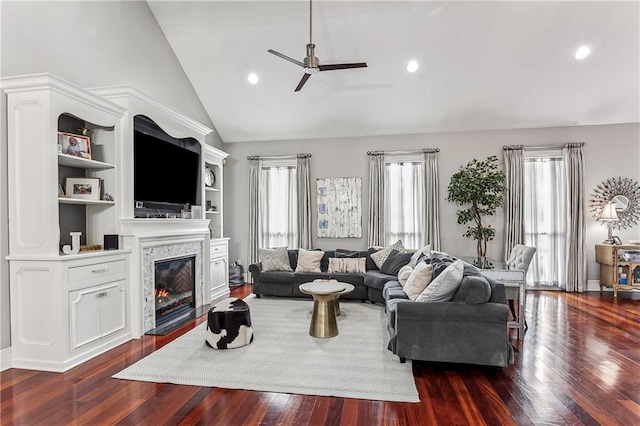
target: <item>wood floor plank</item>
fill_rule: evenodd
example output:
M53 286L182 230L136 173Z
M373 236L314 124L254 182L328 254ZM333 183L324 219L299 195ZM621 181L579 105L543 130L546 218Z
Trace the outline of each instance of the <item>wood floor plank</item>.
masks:
M413 361L413 372L420 399L420 403L402 403L315 396L130 381L110 378L116 373L183 335L205 321L205 315L164 336L146 336L126 343L63 374L14 369L0 373L0 424L5 425L76 424L169 425L367 425L513 425L546 424L577 425L605 424L640 425L640 336L640 292L620 294L616 301L609 293L568 294L563 292L536 291L527 293L526 319L529 327L524 340L520 341L512 331L510 340L516 351L514 364L506 368L499 368ZM232 289L234 297L244 297L251 293L251 285L246 285Z

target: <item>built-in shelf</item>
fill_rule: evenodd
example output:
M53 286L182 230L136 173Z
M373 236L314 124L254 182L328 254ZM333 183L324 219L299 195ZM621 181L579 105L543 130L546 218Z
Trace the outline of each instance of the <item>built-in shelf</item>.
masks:
M205 191L210 192L220 192L220 189L211 187L205 187Z
M111 164L95 160L86 159L84 158L71 156L66 154L58 153L58 164L77 168L90 169L102 170L114 168L115 166Z
M220 212L218 211L205 211L206 214L220 214Z
M60 204L64 204L87 205L115 205L115 202L111 201L81 199L73 198L59 197L58 199Z

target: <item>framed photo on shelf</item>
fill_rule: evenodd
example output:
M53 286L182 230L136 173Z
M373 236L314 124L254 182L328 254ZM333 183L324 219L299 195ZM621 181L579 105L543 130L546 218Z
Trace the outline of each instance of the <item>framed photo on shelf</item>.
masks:
M67 197L71 198L91 200L100 200L101 191L99 178L65 178L65 193Z
M617 236L612 236L612 243L615 245L621 245L622 243L621 239Z
M90 138L87 136L78 135L62 132L58 132L58 140L59 152L68 155L87 159L91 159L90 142Z

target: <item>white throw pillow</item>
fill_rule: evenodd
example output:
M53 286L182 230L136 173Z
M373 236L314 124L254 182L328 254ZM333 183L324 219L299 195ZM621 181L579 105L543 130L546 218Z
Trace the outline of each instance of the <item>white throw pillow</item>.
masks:
M415 300L424 290L430 284L433 273L433 266L424 262L419 262L413 270L403 287L404 292L408 295L411 300Z
M397 275L399 283L404 287L409 277L413 271L414 267L409 265L405 265L405 266L401 268Z
M414 253L410 260L408 265L413 266L415 266L418 262L419 258L424 254L428 256L431 254L431 246L432 245L428 244L427 245L421 248L415 252Z
M307 250L300 248L298 250L298 257L297 266L295 272L314 272L318 273L322 272L321 269L321 261L325 253L324 251L312 250Z
M328 273L331 274L360 273L363 274L366 272L366 258L329 258L329 262Z
M262 272L283 271L293 272L289 262L287 247L279 247L275 248L258 248L260 262L262 263Z
M462 260L457 260L451 264L434 279L415 300L419 302L446 302L452 299L462 280L464 269L464 264Z
M404 251L404 247L401 240L397 240L393 245L388 246L381 250L371 254L370 256L378 268L382 268L381 267L384 263L393 249L403 252Z

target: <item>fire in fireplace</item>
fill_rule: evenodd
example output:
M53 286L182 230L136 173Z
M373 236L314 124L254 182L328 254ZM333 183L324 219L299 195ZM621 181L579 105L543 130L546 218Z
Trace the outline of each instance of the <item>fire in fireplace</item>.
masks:
M195 255L162 260L155 262L155 301L156 327L192 311L195 307L194 293L195 289Z

